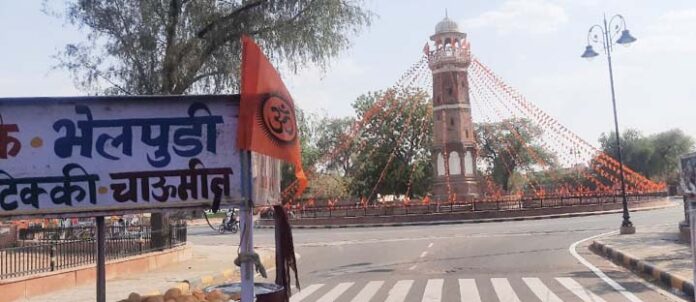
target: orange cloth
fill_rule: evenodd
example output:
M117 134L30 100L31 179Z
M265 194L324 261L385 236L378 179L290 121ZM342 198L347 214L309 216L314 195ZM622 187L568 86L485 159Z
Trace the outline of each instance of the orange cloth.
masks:
M241 97L237 144L240 149L253 151L284 160L294 165L295 169L295 175L298 181L298 188L296 195L300 195L307 186L307 179L302 168L300 141L295 113L295 109L293 101L278 73L262 52L258 45L248 36L242 36Z

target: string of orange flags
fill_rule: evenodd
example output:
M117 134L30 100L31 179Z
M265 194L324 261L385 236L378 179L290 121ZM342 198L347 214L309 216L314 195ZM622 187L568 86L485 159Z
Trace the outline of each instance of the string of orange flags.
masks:
M472 95L471 99L474 104L474 107L480 114L485 123L492 124L492 121L489 114L485 113L484 108L487 112L490 106L484 106L485 100L481 97L475 92ZM508 156L511 160L514 160L516 156L516 152L512 151L511 141L509 139L503 142L502 141L504 150L507 152ZM538 185L535 180L529 178L526 173L522 173L521 175L526 183L528 183L532 189L536 193ZM502 156L501 161L508 174L513 175L511 167L512 163L508 161Z
M584 140L541 109L504 81L487 66L474 57L469 72L471 101L479 114L475 119L487 122L502 121L517 118L529 120L530 124L518 124L502 123L501 126L511 134L507 141L503 143L502 149L513 161L516 154L512 149L513 143L520 143L538 168L544 170L553 185L543 184L529 173L519 173L535 197L543 196L550 193L565 195L593 193L615 193L620 179L621 169L616 159ZM389 117L396 111L408 111L408 105L398 102L398 90L406 88L424 88L432 94L432 79L427 75L427 57L422 57L402 74L399 79L378 98L371 107L359 116L342 137L341 143L321 156L318 165L334 158L336 154L352 149L364 149L371 140L362 134L366 126L376 119ZM628 167L624 166L623 171L628 192L652 192L664 190L665 184L651 181ZM518 130L530 130L531 125L537 126L541 132L534 145L555 155L553 161L546 159L522 137ZM444 122L442 134L444 161L448 200L454 199L449 170L449 152L446 142L448 133ZM489 196L503 196L502 188L489 177L484 177L485 184L483 188ZM412 193L414 176L416 167L411 162L406 190L408 196ZM389 165L385 165L376 184L370 194L370 198L382 183ZM283 198L291 196L296 189L297 185L293 183L283 189ZM411 123L408 125L425 134L424 127L430 123ZM569 180L561 171L562 166L576 174L575 178ZM446 120L447 114L443 112L434 114L430 108L429 119L437 114ZM503 166L508 171L512 170L511 163L504 161ZM308 177L315 177L314 169L308 169ZM506 193L510 196L524 193L519 191ZM378 148L371 148L369 156L376 152ZM366 204L364 195L360 204Z
M316 163L321 163L325 162L329 159L334 158L336 154L344 151L352 145L354 139L368 121L372 119L378 112L382 111L387 101L393 97L394 91L405 84L410 86L414 80L414 76L422 73L427 61L425 58L421 58L414 64L407 69L396 82L393 86L387 89L382 97L375 102L363 115L352 124L345 139L340 145L329 152L324 154ZM293 192L297 186L296 180L284 188L281 195L284 201L294 194Z
M583 171L582 173L585 177L589 176L591 182L601 188L605 187L602 183L597 180L592 176L588 174ZM556 155L560 154L562 156L566 155L566 152L556 150ZM551 140L557 141L561 141L562 142L564 140L557 138L559 137L550 137ZM542 131L546 130L548 128L540 127ZM550 133L548 132L544 132L548 135ZM514 104L516 104L513 102L509 102ZM550 144L544 144L548 146ZM549 139L549 138L543 138L545 139Z
M539 167L548 167L549 165L538 156L535 150L529 147L529 144L520 136L518 129L514 128L512 124L505 118L503 113L494 105L489 96L479 94L484 90L480 89L474 89L476 95L477 95L489 106L481 106L484 108L491 108L494 113L500 120L502 125L509 131L512 136L519 144L529 154ZM538 184L534 188L534 181L529 181L536 196L544 193L543 187ZM473 79L474 87L480 87L477 82ZM508 152L513 158L517 156L517 152L514 152L515 156L513 157L510 153L511 151L508 147ZM511 146L511 142L508 142L507 146ZM525 174L521 174L528 180Z
M590 176L589 179L597 188L597 190L606 191L608 187L601 182L599 181L595 178L585 173L583 173L584 175L582 176ZM548 129L544 127L543 127L539 127L543 130ZM529 120L535 121L534 117ZM522 117L528 118L528 116L524 116ZM499 95L495 96L498 97L502 97ZM515 104L515 102L508 102L511 103ZM559 153L563 154L565 153L561 152ZM494 90L493 90L494 92L496 91ZM537 123L538 125L538 120Z
M406 133L409 131L400 131L400 132L395 145L391 152L385 165L381 172L377 182L375 184L367 200L371 200L383 180L390 165L394 159L397 149L402 143ZM418 107L418 102L412 101L408 112L407 118L404 125L405 129L409 128L411 123L413 119L414 114Z
M426 116L421 122L419 129L420 137L421 142L427 141L427 136L428 132L425 128L430 126L429 120L432 120L432 104L429 104L427 108ZM411 192L413 184L413 179L415 171L417 164L413 163L409 172L409 178L405 195L405 199L409 197Z
M494 90L499 93L503 93L508 96L509 103L516 107L517 110L533 120L544 129L546 133L556 135L562 139L556 139L555 142L561 142L566 148L571 146L582 152L585 158L598 159L601 165L596 165L592 167L599 175L607 175L610 181L615 181L620 172L617 161L610 156L602 152L576 135L533 104L525 99L521 94L506 84L488 68L479 61L474 58L471 70L474 75L485 79L501 88ZM627 167L624 167L624 171L627 181L634 191L655 191L664 189L664 184L656 183L649 180L643 176ZM556 150L562 147L554 146ZM556 152L560 154L565 154L565 152ZM607 170L601 172L597 170Z

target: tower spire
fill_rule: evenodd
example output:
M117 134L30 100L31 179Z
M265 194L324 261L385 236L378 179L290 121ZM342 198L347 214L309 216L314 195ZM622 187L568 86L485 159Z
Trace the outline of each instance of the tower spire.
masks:
M446 7L445 10L445 17L448 18L448 11Z

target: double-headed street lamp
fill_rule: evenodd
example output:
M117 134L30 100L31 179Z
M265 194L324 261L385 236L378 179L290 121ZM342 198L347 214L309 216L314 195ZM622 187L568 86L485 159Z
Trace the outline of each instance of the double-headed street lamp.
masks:
M622 153L616 106L611 54L613 50L613 46L616 44L628 45L636 41L636 38L632 36L626 26L625 18L618 14L611 18L608 23L605 15L603 21L603 26L597 25L590 27L587 38L588 44L584 52L581 57L590 59L599 55L593 48L593 44L597 46L600 42L607 57L608 64L615 127L617 150L617 155L619 163L623 210L623 219L620 230L621 234L631 234L635 233L635 229L630 219L627 202L625 181L622 157Z

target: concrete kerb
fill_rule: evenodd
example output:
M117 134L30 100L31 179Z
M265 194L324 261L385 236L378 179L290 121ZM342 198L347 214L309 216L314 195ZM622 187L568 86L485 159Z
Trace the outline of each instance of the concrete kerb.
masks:
M616 210L586 212L570 213L546 215L514 217L479 219L447 220L408 222L383 223L348 224L324 225L291 225L295 229L320 229L343 228L387 227L407 226L430 225L445 225L454 224L477 223L503 222L510 221L536 220L562 218L581 217L587 216L609 214L621 213L622 209ZM667 208L675 206L675 204L669 205L630 209L630 212L646 211ZM262 229L274 229L273 225L263 226L265 225L255 225L255 228Z
M689 297L694 297L694 285L693 283L667 271L661 269L648 262L639 259L629 254L616 249L604 243L600 240L596 240L590 245L590 249L594 252L606 258L619 265L639 274L651 277L658 281L661 284L669 288L680 291Z
M195 290L201 290L207 287L223 284L228 282L239 281L240 272L238 267L235 267L222 270L217 272L199 276L188 280L179 281L172 285L164 288L155 289L141 293L145 295L157 295L165 293L169 288L177 288L184 292ZM271 251L262 253L261 258L261 262L267 271L272 270L275 266L275 253Z

